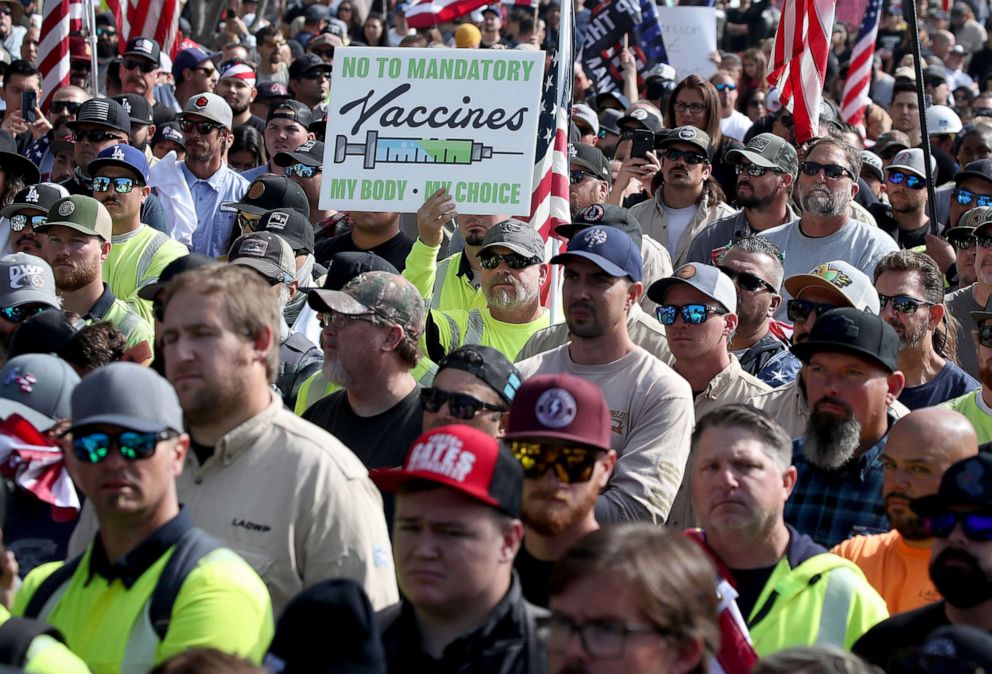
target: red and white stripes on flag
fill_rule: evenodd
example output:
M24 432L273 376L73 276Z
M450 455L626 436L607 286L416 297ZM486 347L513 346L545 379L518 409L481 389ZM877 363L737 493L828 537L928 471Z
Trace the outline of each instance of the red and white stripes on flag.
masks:
M162 51L171 57L175 57L175 51L180 10L179 0L107 0L107 6L114 16L118 28L120 53L123 53L127 42L133 38L142 37L152 38L158 43Z
M419 0L409 6L406 12L406 20L410 27L417 29L428 28L443 23L450 22L488 4L488 0Z
M792 111L796 142L804 142L817 135L820 109L836 0L786 0L776 34L772 57L768 67L767 81L780 91L780 101Z
M853 125L861 124L866 105L869 100L868 95L872 77L874 53L881 11L881 0L870 0L854 45L852 51L847 79L845 83L842 97L841 114L845 121Z
M42 14L41 38L38 49L37 61L42 80L42 99L39 104L42 111L48 111L54 94L58 89L69 84L70 71L69 38L72 24L77 16L81 22L83 3L79 0L44 0Z

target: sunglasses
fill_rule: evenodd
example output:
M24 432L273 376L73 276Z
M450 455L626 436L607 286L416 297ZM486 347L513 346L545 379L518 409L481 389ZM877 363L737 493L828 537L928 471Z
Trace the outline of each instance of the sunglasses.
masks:
M665 150L664 154L664 158L670 161L676 161L681 160L690 165L698 165L708 163L708 158L704 155L691 151L683 151L670 148Z
M297 163L286 167L285 172L286 177L291 177L295 176L303 178L311 178L321 173L322 168L317 166L308 166L301 163Z
M673 107L676 112L683 113L690 112L695 115L703 113L706 109L706 104L696 102L692 103L676 102Z
M333 47L332 48L318 49L313 49L312 53L322 58L332 58L335 51Z
M112 184L116 193L125 194L130 193L133 189L137 182L135 179L126 177L113 177L99 176L91 178L91 188L93 192L107 192Z
M573 170L569 172L570 184L579 184L587 178L598 178L595 175L586 171L577 170Z
M553 469L556 477L565 484L583 483L591 479L596 463L604 453L601 449L582 446L566 446L548 445L536 442L514 440L509 443L511 452L524 468L525 477L529 479L541 478L549 469Z
M899 313L910 315L915 314L921 306L932 306L932 303L905 295L889 296L879 294L880 310L884 310L891 301L893 310Z
M304 74L299 77L302 79L313 80L326 79L330 80L332 76L331 73L325 70L316 70Z
M746 164L742 163L739 163L734 166L735 173L739 176L745 173L752 177L760 177L765 175L768 171L772 171L777 174L783 173L781 170L769 167L764 167L751 163Z
M212 130L216 129L225 128L221 124L210 122L195 122L183 119L179 122L181 130L185 133L189 133L195 130L199 135L208 135Z
M256 231L255 227L262 217L255 214L249 214L242 211L238 211L236 219L238 227L240 228L242 232L251 231L251 232Z
M992 236L975 236L975 242L976 246L983 248L992 248Z
M179 436L175 431L168 430L159 432L148 432L126 431L115 434L96 432L73 435L73 448L76 456L80 461L91 464L98 464L108 457L112 447L116 446L124 458L130 461L147 459L153 455L156 449L158 442Z
M978 340L980 345L992 348L992 323L984 323L979 327L978 334Z
M96 32L98 37L113 37L117 35L117 30L110 28L98 28Z
M23 230L28 224L33 228L47 223L47 215L35 215L29 216L22 214L17 214L10 217L10 227L12 231L19 232Z
M899 171L890 171L888 174L888 182L897 185L905 185L905 187L916 190L921 190L925 188L926 184L925 180L917 176Z
M798 299L790 299L787 303L787 317L793 323L798 322L803 323L808 319L811 313L815 312L818 316L832 309L837 308L833 305Z
M472 420L482 409L495 412L506 412L508 408L487 403L465 394L451 392L433 387L420 389L420 403L423 410L432 413L438 412L443 405L447 402L451 416L464 421Z
M984 207L992 205L992 195L979 195L965 188L958 187L954 189L953 194L955 201L961 205L969 205L977 201L977 206Z
M773 286L759 277L748 272L738 271L728 267L718 265L717 268L733 280L741 288L749 292L755 292L764 289L771 293L775 293L776 291Z
M948 238L949 243L957 250L963 251L972 249L976 244L976 237L970 236L971 237L953 238Z
M727 91L733 91L737 89L737 85L732 83L719 83L714 85L718 92Z
M13 307L0 307L0 317L11 323L19 323L45 311L51 307L43 305L21 305Z
M800 166L801 171L806 175L811 177L816 175L822 170L827 179L836 180L844 176L854 180L854 176L848 169L836 164L822 164L810 161L804 161Z
M503 254L497 254L493 253L479 256L480 265L485 269L490 270L497 269L502 261L506 263L507 267L513 270L519 270L537 264L541 263L541 258L536 256L528 257L515 253Z
M706 322L710 314L724 315L728 313L725 309L701 304L688 304L683 306L673 305L662 305L656 308L656 315L659 321L664 325L669 326L674 325L680 313L685 324L694 325L699 325Z
M0 6L0 15L7 16L11 16L12 14L12 10L8 7L4 6Z
M983 542L992 541L992 514L973 512L961 513L952 511L928 515L923 519L926 532L933 537L944 539L949 537L958 522L962 524L965 536L974 541Z
M139 70L143 73L147 74L153 72L159 68L158 64L146 60L130 59L124 59L122 63L123 67L129 70Z
M92 143L101 143L110 140L114 140L123 142L127 140L113 133L101 130L82 130L78 129L73 131L72 135L75 142L81 142L87 140Z
M72 115L77 115L80 107L81 107L81 103L70 101L57 101L52 103L51 108L53 113L65 112Z

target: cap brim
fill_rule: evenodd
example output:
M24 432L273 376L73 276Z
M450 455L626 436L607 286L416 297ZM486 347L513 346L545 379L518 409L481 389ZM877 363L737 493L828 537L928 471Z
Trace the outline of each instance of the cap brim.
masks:
M279 279L283 278L286 272L275 263L268 260L248 257L244 257L233 260L229 260L230 264L245 266L258 272L269 279Z
M884 169L886 170L891 170L898 169L908 173L910 173L920 178L925 179L925 174L919 171L915 168L907 165L901 165L891 164Z
M152 283L139 289L138 294L139 298L148 301L154 301L158 293L166 288L167 284L161 283Z
M988 500L987 495L983 494L978 497L972 499L966 498L963 493L953 498L948 498L937 494L933 494L911 500L910 505L910 509L915 513L922 516L926 516L945 509L951 506L965 506L976 505L988 509Z
M269 210L256 205L241 203L243 202L224 202L220 205L222 210L235 211L239 210L258 215L264 215Z
M969 313L970 318L978 325L982 322L986 320L992 319L992 312L979 311L975 311Z
M823 289L832 293L840 300L844 303L843 306L856 307L849 298L844 293L831 283L818 276L810 274L800 274L785 279L783 285L792 298L798 299L802 292L811 287Z
M147 182L146 176L142 174L138 168L129 163L111 158L98 158L90 162L87 167L87 172L90 176L94 175L95 171L108 166L122 168L131 171L140 177L143 181Z
M571 223L557 226L554 231L558 235L570 240L581 231L589 227L589 225ZM553 264L554 260L551 261Z
M396 492L405 484L413 480L433 483L464 495L496 508L501 508L500 503L488 494L484 495L478 491L456 486L450 482L439 479L432 473L408 472L401 468L385 468L369 470L369 477L382 491L390 493Z
M273 157L276 165L284 167L297 163L303 164L307 166L317 167L321 166L321 162L304 153L295 153L279 152Z
M810 357L817 353L843 353L866 358L877 363L890 372L895 371L892 366L882 361L877 354L870 350L861 348L847 343L826 340L822 341L807 340L791 346L791 352L805 364L809 362Z
M586 169L591 172L596 179L601 180L606 180L606 178L601 177L598 169L589 163L577 157L572 157L569 164L574 164Z
M13 203L1 209L0 210L0 216L8 218L23 210L38 210L47 213L48 209L40 206L39 204L23 203Z
M665 294L670 287L680 284L685 285L695 289L713 301L723 306L724 303L709 293L695 285L688 279L684 279L672 276L656 280L648 289L647 294L650 300L658 304L663 304Z
M0 398L0 417L5 419L13 414L17 414L27 420L39 431L46 431L56 424L58 420L47 416L17 401Z
M601 256L584 251L577 251L573 252L565 252L553 257L550 262L556 264L562 264L573 258L580 258L588 260L594 263L604 271L614 277L624 277L628 276L628 272L612 262Z
M477 253L477 256L485 250L497 247L503 247L521 255L527 257L535 256L535 253L523 245L512 242L494 242L480 248ZM543 263L543 255L537 255L541 257Z
M372 310L343 291L321 289L312 289L308 294L308 303L310 307L319 312L328 310L349 315L367 313Z
M734 162L741 157L747 158L753 164L767 168L780 168L776 163L764 157L760 154L746 149L733 149L726 153L726 160L730 162Z
M43 225L39 225L35 227L35 231L43 233L55 226L63 226L88 235L97 237L102 239L103 237L98 233L79 224L73 222L55 221L49 220Z
M40 173L38 167L32 162L25 157L12 153L0 151L0 164L8 175L13 174L22 175L26 185L36 184L40 182Z
M100 424L115 425L135 431L153 433L170 429L166 424L142 418L119 414L100 414L73 420L71 431L86 426ZM182 431L182 429L171 429L175 431Z

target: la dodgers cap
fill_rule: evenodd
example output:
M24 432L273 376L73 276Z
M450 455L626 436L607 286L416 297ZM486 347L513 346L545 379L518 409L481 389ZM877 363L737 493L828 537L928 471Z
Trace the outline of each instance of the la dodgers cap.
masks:
M88 165L87 172L93 177L103 167L112 166L121 167L136 172L145 185L148 181L148 165L145 153L131 145L125 144L119 144L101 150L95 159Z
M61 185L46 182L26 186L17 192L12 203L0 210L0 216L8 218L23 210L33 209L47 213L52 205L62 198L68 196L68 191Z

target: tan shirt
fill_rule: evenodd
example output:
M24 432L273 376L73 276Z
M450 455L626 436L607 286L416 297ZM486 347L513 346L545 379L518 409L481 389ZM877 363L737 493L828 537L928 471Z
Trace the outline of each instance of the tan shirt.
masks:
M598 385L603 392L612 417L611 447L617 451L618 459L609 483L597 500L595 511L597 521L602 524L645 519L659 525L666 520L684 473L694 421L691 390L687 382L670 367L640 347L611 363L593 365L577 364L570 359L567 344L517 363L524 378L537 374L567 373L582 377Z
M649 236L643 235L641 249L643 270L642 279L645 290L640 300L640 305L652 318L658 305L648 298L646 291L654 281L671 276L673 272L673 268L670 254L663 245Z
M735 209L723 202L716 202L706 196L698 206L696 213L680 237L675 250L670 252L676 267L683 264L693 238L713 221L735 214ZM660 189L653 198L633 206L629 211L640 223L643 233L659 242L668 241L668 216L661 204L662 193Z

